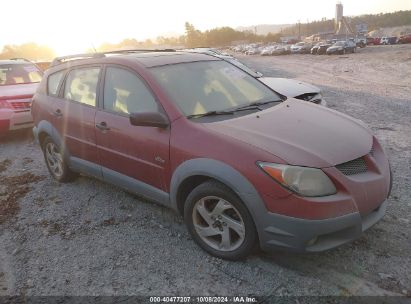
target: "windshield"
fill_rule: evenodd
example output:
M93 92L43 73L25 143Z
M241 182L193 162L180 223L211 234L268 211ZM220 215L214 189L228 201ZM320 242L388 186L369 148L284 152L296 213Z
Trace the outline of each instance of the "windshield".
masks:
M35 83L40 82L42 77L42 73L34 64L6 64L0 65L0 85L9 85L29 83Z
M335 46L344 46L345 42L343 41L338 41L340 42L337 42L336 41Z
M160 66L151 68L152 73L159 83L172 98L186 116L203 114L212 111L222 111L248 105L256 102L275 101L281 101L279 96L259 81L231 64L224 61L203 61Z

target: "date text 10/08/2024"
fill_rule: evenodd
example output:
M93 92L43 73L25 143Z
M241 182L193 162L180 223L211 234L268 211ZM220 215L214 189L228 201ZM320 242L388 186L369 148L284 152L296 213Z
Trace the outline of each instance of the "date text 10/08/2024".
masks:
M150 297L150 302L153 303L257 303L257 297L243 296L198 296L194 297L188 296L162 296L160 297Z

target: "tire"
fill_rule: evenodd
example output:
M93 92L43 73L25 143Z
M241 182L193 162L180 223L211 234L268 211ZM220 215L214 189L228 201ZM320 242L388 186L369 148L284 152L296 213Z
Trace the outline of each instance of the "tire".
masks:
M51 137L47 136L42 143L42 148L45 161L48 169L53 178L62 183L71 181L75 179L79 175L72 171L67 165L62 155L61 148L58 144L55 143Z
M184 217L187 228L196 243L204 250L212 255L223 259L232 260L238 260L243 259L251 253L255 246L257 238L257 234L253 220L247 208L237 195L230 189L224 185L216 181L207 181L193 189L191 193L187 197L184 208ZM205 235L200 235L202 230Z

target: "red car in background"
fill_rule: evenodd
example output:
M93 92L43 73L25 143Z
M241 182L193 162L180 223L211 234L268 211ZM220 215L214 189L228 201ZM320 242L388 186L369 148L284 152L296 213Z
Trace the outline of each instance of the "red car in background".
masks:
M366 40L366 44L369 45L374 45L375 44L374 41L375 38L371 37L367 37Z
M25 59L14 59L10 60L0 60L0 135L4 135L9 131L33 127L33 122L30 111L31 105L31 99L37 88L38 84L42 78L43 73L36 65Z
M411 43L411 34L405 34L407 35L403 35L399 37L398 42L400 44Z

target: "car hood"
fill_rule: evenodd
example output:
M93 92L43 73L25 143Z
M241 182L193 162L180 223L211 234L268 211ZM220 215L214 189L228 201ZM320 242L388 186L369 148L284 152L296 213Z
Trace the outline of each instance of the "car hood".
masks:
M275 155L289 164L319 168L331 167L363 156L370 152L373 138L371 132L359 121L336 111L292 98L278 105L257 113L218 122L204 124L205 127L253 146Z
M298 80L283 78L265 77L261 77L258 79L275 91L285 96L290 97L296 97L303 94L308 93L319 93L321 90L317 87L307 83Z
M39 84L40 83L26 83L28 84L24 84L4 85L0 86L0 98L19 96L23 96L34 95Z

